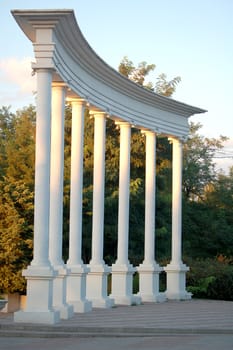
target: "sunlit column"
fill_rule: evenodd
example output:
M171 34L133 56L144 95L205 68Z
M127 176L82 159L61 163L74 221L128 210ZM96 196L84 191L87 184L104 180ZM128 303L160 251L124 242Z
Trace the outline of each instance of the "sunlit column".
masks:
M93 187L93 207L92 230L92 257L89 265L104 265L103 256L103 247L104 225L104 204L105 182L105 148L106 118L104 113L95 113L94 116L94 164Z
M145 142L146 146L145 187L145 230L144 253L144 261L137 269L139 276L139 294L143 301L157 301L161 302L165 299L164 295L159 293L159 274L162 269L155 261L155 214L156 216L155 207L156 181L156 134L151 131L144 131L146 140Z
M172 155L173 160L172 177L172 264L179 264L182 262L181 253L181 249L182 239L181 235L182 229L182 174L182 143L177 139L172 139L172 146L173 150Z
M132 290L133 275L136 270L129 262L128 257L129 220L129 207L130 185L130 158L131 136L131 124L125 122L121 122L116 124L118 124L120 128L120 153L119 176L119 191L118 214L118 235L117 258L116 263L112 265L112 293L111 295L114 299L116 304L123 304L130 305L134 303L140 303L140 298L133 295Z
M17 322L31 322L52 324L58 322L61 314L53 309L53 279L56 275L55 271L53 270L49 261L49 228L50 184L50 170L51 118L51 92L52 70L48 69L37 68L37 100L36 123L36 150L35 173L35 188L34 211L34 248L33 259L30 266L23 273L27 280L27 304L25 310L14 313L14 320Z
M57 268L62 267L64 263L62 259L62 242L63 220L63 183L64 161L64 120L65 98L65 85L57 83L52 85L52 111L51 134L51 159L50 182L50 220L49 225L50 229L49 234L49 258L52 265Z
M146 140L146 163L145 186L145 242L144 244L145 248L144 255L144 263L150 264L154 264L154 260L155 252L154 254L155 246L155 194L156 186L155 188L156 180L156 137L155 133L151 132L145 132Z
M36 153L35 176L34 222L34 248L33 259L31 263L32 266L51 266L48 258L49 254L49 216L50 194L50 165L51 125L51 91L52 71L44 69L39 69L37 72L37 101L36 124Z
M129 206L130 184L130 158L131 136L131 125L128 123L120 123L120 163L119 167L120 171L119 176L119 193L118 216L118 240L117 259L116 264L129 265L128 256L128 248L129 226Z
M83 264L82 257L82 221L83 177L83 151L84 129L84 117L86 102L81 99L71 99L70 101L72 108L72 124L71 147L71 170L70 193L70 216L69 239L69 258L67 262L67 266L69 270L69 274L67 280L67 300L69 304L73 305L74 311L77 312L86 312L91 310L91 303L86 300L86 276L89 269Z
M67 266L82 266L83 264L81 253L82 251L82 207L83 175L83 150L84 128L84 124L85 100L71 100L72 110L72 119L71 152L71 169L70 192L70 217L69 240L69 258L67 262Z
M167 286L166 295L168 299L178 299L178 300L191 298L191 293L186 292L186 273L189 269L182 261L182 193L182 143L179 139L175 138L171 138L170 140L172 144L172 160L173 164L172 169L172 256L171 263L164 268L167 274Z
M61 318L66 319L72 316L74 308L66 303L66 292L67 272L62 257L62 246L63 224L63 189L64 167L64 125L65 103L65 83L54 83L52 86L52 109L51 132L51 158L50 181L50 200L49 243L49 258L51 263L57 274L53 281L53 306L55 310L59 310Z
M92 255L89 267L90 267L90 271L87 276L87 298L92 301L93 307L100 307L107 308L113 306L113 300L107 296L107 277L110 272L110 268L106 266L103 257L104 231L104 212L105 166L105 149L106 127L106 117L105 113L99 112L93 112L94 120L94 159L93 192L93 207L92 230Z

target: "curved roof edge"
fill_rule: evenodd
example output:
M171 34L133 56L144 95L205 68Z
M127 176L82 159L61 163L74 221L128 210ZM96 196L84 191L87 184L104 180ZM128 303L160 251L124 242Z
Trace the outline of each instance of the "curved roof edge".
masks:
M94 51L90 46L82 34L77 23L73 10L65 9L53 10L11 10L12 14L20 27L33 44L37 63L35 66L40 65L41 57L41 52L48 50L55 70L54 80L58 79L65 82L71 90L69 94L73 97L81 97L87 99L91 105L101 110L107 111L113 119L119 119L129 121L138 127L158 131L164 134L177 136L179 137L188 135L188 123L187 118L195 114L207 112L203 109L195 107L158 94L142 87L123 76L103 61ZM38 43L37 32L38 28L52 31L51 39L47 38L45 43L40 40ZM46 60L42 62L45 64Z

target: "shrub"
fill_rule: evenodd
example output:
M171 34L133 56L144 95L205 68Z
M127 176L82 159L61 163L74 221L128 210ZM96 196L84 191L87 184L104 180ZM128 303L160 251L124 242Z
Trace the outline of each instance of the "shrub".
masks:
M187 274L187 289L192 293L194 297L200 298L204 298L224 300L233 300L233 267L231 263L232 259L204 259L188 260L187 262L190 267L190 270Z

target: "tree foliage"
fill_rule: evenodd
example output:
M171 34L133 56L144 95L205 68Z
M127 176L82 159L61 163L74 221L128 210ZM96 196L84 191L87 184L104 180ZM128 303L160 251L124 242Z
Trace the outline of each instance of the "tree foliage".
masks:
M1 277L0 284L0 290L11 292L24 290L25 282L21 275L22 269L27 266L32 256L33 207L34 169L35 117L34 107L30 106L12 115L9 109L4 107L0 111L1 128L0 131L2 136L0 140L1 157L0 200L0 273Z
M179 76L175 77L171 80L167 80L167 75L163 73L159 75L156 79L156 84L154 84L150 81L147 82L146 79L151 72L153 72L156 67L156 64L149 64L145 61L140 62L136 68L133 63L127 56L124 56L120 63L118 69L120 73L136 83L140 85L161 95L169 97L175 92L177 84L182 80Z
M201 127L200 123L196 123L190 122L190 130L188 138L184 145L184 150L183 181L184 193L187 199L203 199L207 187L215 181L217 172L216 174L215 164L213 158L216 150L223 148L223 142L227 140L227 138L221 135L218 139L214 138L208 138L203 136L198 133Z

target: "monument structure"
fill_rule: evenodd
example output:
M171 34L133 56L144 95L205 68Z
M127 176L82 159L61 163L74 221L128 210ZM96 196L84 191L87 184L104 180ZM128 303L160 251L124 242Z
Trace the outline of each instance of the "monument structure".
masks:
M189 132L188 118L194 114L206 112L202 109L197 108L154 93L134 83L111 68L93 51L81 33L72 10L13 10L12 14L21 29L33 44L35 59L32 68L37 77L36 148L35 181L34 238L33 261L23 273L27 281L27 304L25 309L14 314L14 321L53 324L64 318L69 318L75 312L88 312L93 307L107 308L119 304L131 305L143 301L159 302L168 299L184 300L192 297L186 290L185 277L188 268L182 261L181 247L182 243L181 223L182 209L182 144ZM161 134L169 138L173 148L172 213L172 261L164 268L167 276L167 289L165 293L159 293L159 275L162 269L155 261L154 250L155 240L156 134ZM145 213L145 236L144 259L141 265L133 268L128 257L129 205L130 161L131 126L138 128L145 134L146 146L145 160L146 164ZM118 233L117 260L111 267L107 266L103 259L104 227L105 153L106 118L111 118L119 126L120 134ZM92 243L92 256L89 264L85 265L82 260L82 212L84 111L87 105L94 119L94 145ZM64 113L66 100L72 105L71 184L70 207L69 257L67 263L62 260L62 219L64 144ZM132 291L132 279L136 269L139 274L139 293L135 296ZM107 279L110 272L112 276L111 296L107 292Z

